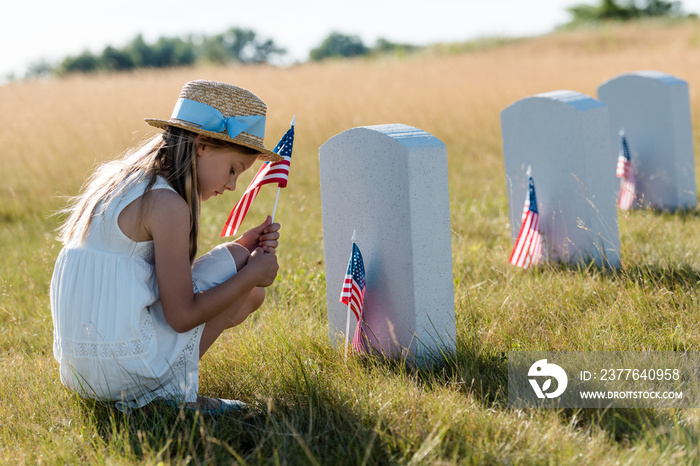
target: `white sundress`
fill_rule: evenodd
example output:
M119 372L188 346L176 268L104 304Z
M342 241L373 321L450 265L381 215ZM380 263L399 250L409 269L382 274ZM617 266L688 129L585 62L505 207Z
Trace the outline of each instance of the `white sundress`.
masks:
M119 409L142 407L158 397L196 402L199 380L199 344L204 324L184 333L175 332L165 321L159 299L155 271L153 241L134 242L121 231L117 222L120 212L128 205L142 195L146 182L142 179L131 183L122 194L107 201L105 212L94 217L85 239L81 242L74 241L64 247L57 258L51 282L50 293L54 335L53 353L60 366L60 377L63 384L85 397L115 402ZM236 273L236 264L225 245L220 245L194 262L193 269L193 286L195 292L203 291L222 282ZM160 176L152 189L173 189Z

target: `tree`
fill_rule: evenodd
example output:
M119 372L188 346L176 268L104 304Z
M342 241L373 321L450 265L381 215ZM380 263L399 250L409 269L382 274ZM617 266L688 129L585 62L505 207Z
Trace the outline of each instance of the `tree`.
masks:
M152 53L152 61L151 66L160 68L169 67L186 66L194 63L196 58L194 50L191 42L187 42L179 38L168 38L162 37L151 47Z
M139 34L125 47L124 51L131 57L136 68L152 66L155 60L152 48L146 43L141 34Z
M104 68L108 70L123 71L133 69L135 65L133 58L130 54L122 50L115 49L114 47L109 46L104 49L100 59Z
M150 45L145 42L142 35L137 35L125 48L122 53L133 60L134 67L150 67L159 68L180 66L184 66L192 64L196 61L196 51L191 39L184 40L177 37L161 37L155 43Z
M26 78L44 78L49 76L55 71L54 66L45 59L40 59L40 60L33 62L29 65L25 75Z
M269 61L270 56L275 55L282 55L286 54L286 49L278 47L271 39L269 39L261 43L256 43L255 47L247 52L247 55L243 55L243 62L258 63L263 63Z
M108 46L101 53L96 55L86 51L79 55L66 57L57 67L51 69L49 64L38 64L28 73L28 77L45 75L49 73L62 74L76 72L92 72L100 70L121 71L147 67L160 68L184 66L193 64L199 59L205 59L212 62L225 64L233 61L243 63L258 63L267 62L271 56L285 54L286 50L277 46L272 40L259 40L254 32L250 30L232 28L224 33L209 37L207 36L195 39L191 35L185 38L175 37L161 37L154 43L148 44L140 33L122 49Z
M83 53L75 57L68 57L63 60L59 66L60 73L87 72L92 72L98 70L101 64L100 59L90 52L85 50Z
M337 32L333 32L323 41L319 47L315 48L310 51L310 59L316 61L334 57L350 57L366 55L369 53L369 50L358 36L351 36L342 34Z
M574 16L570 23L574 23L608 20L619 20L624 21L647 17L678 17L683 16L681 1L645 0L601 0L601 3L597 6L585 4L576 5L566 9Z
M282 55L286 53L285 49L279 47L270 39L263 41L258 40L256 33L251 30L236 28L231 28L224 33L209 37L204 38L200 47L202 57L210 62L219 63L226 63L230 61L234 61L242 63L261 63L268 62L271 56L276 55Z
M647 0L644 8L640 10L642 15L651 16L683 16L681 1L669 1Z
M382 38L378 38L372 51L382 54L391 53L399 54L400 55L416 51L420 48L416 45L408 44L395 43Z

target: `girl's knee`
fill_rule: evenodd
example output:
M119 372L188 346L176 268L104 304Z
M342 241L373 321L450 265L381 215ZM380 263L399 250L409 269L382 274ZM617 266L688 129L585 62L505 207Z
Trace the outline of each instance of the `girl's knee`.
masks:
M256 287L251 290L251 291L241 306L234 310L234 312L228 319L226 327L229 328L240 324L262 306L265 298L265 292L264 288Z
M261 307L264 301L266 296L266 292L264 288L256 287L252 289L248 299L251 307L252 308L251 313Z
M237 270L241 270L247 263L250 253L247 248L242 246L237 243L231 242L226 245L235 262Z

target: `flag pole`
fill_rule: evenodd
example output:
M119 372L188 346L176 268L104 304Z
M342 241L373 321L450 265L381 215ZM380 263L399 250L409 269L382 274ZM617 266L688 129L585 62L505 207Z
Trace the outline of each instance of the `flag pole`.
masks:
M278 183L278 188L275 201L271 218L271 222L274 223L275 215L277 207L281 188ZM290 126L295 126L295 120L296 116L294 115L292 120Z
M278 188L275 201L273 210L271 218L271 223L274 223L275 215L277 207L281 189L278 184Z
M348 300L346 320L345 343L345 360L347 360L347 356L349 343L350 316L351 310L351 300L352 299ZM353 235L351 239L353 246L356 241L356 230L353 230Z

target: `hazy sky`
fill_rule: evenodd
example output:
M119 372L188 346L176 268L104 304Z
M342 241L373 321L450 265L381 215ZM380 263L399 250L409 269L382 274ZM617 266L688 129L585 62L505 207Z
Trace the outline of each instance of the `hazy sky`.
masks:
M189 33L214 34L223 32L230 27L252 29L261 38L271 38L278 45L287 49L292 59L307 59L309 51L333 31L360 36L366 45L373 45L377 38L415 44L466 40L488 35L533 35L547 32L570 19L565 7L582 3L599 3L591 0L287 0L187 0L152 1L142 0L101 1L97 0L5 0L0 22L0 77L13 71L20 75L24 73L28 64L44 59L55 61L69 55L76 55L85 50L100 52L108 45L121 47L141 32L149 43L161 36L183 36ZM700 13L700 0L683 0L685 11Z

